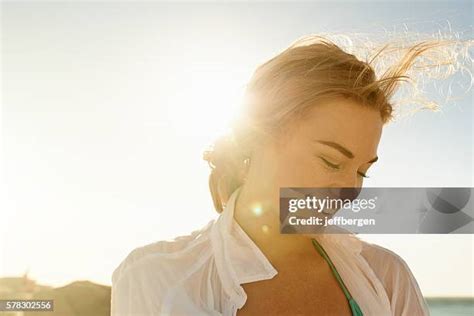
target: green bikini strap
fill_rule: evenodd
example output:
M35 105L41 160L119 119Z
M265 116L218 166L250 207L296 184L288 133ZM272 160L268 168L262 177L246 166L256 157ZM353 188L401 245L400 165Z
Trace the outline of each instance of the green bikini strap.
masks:
M311 238L314 246L319 253L326 261L331 269L333 274L340 285L344 293L344 294L348 300L352 313L353 316L363 316L363 314L361 310L356 301L355 301L346 287L342 279L330 258L329 257L322 246L313 238Z

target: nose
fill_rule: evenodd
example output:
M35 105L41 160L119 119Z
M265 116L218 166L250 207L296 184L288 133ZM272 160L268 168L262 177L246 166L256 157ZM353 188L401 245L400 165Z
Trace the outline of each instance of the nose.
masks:
M342 176L334 182L334 186L333 184L331 191L331 196L345 200L348 199L351 201L355 199L360 194L362 185L362 179L358 176L357 171L355 175L351 174L347 174L344 176Z
M360 193L361 189L360 187L352 187L354 188L346 187L342 187L340 188L333 188L329 189L330 191L330 196L333 198L344 200L348 200L352 201L357 198L357 197Z

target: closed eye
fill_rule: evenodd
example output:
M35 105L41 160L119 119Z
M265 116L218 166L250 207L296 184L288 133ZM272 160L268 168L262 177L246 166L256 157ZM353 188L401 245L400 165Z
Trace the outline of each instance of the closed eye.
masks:
M340 166L341 165L332 163L323 157L322 156L318 156L326 165L332 169L339 170L340 168ZM364 178L368 178L370 177L361 172L358 172L359 175Z
M327 166L333 169L337 169L336 170L340 169L340 165L338 164L334 164L330 162L321 156L318 156Z

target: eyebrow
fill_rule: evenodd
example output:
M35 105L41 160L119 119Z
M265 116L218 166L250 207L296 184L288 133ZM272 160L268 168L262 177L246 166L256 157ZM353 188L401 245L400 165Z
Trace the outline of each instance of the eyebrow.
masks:
M331 141L317 140L314 141L317 142L333 148L337 150L343 154L345 156L351 159L354 158L354 154L351 151L339 144ZM378 160L378 156L377 156L366 163L373 163L377 161Z

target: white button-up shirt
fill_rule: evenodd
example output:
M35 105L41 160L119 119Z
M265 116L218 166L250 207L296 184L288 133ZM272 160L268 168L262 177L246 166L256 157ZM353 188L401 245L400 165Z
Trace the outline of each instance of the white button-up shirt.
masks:
M191 316L212 315L235 316L238 310L245 304L247 296L241 284L274 278L278 272L252 240L234 219L234 207L239 188L231 196L225 208L218 218L212 220L204 227L184 236L180 236L170 241L160 241L136 248L127 256L113 272L112 281L111 315L116 316L134 315ZM316 236L330 257L349 291L359 305L365 316L404 315L408 316L429 315L426 303L416 281L404 260L394 253L384 248L361 240L352 234L324 234Z

